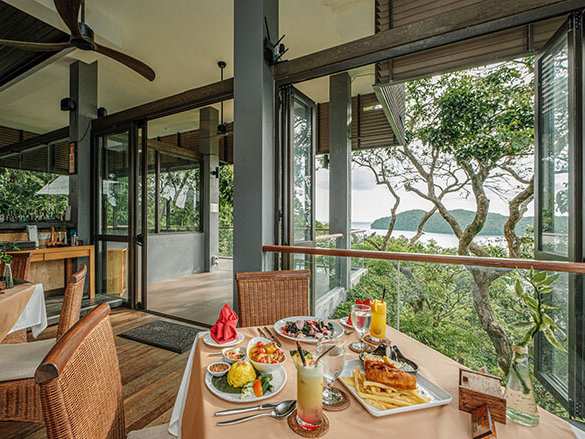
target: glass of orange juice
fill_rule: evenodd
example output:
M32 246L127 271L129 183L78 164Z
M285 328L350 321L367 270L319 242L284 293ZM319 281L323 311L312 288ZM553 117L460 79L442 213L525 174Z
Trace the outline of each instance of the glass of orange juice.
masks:
M296 418L298 424L303 430L312 431L320 427L322 420L322 405L323 383L323 369L320 364L303 366L302 364L297 364L297 409Z
M370 336L374 339L380 341L385 338L386 330L386 323L387 305L385 301L375 299L371 306L371 311L372 315L370 329Z

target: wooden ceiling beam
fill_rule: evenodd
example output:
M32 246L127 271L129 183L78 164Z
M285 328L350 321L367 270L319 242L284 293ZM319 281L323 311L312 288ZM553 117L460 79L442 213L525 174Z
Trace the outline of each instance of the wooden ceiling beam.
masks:
M198 151L182 147L169 143L154 139L148 139L148 148L170 155L182 158L186 158L192 160L198 161L202 158Z
M280 83L293 83L339 72L383 61L403 55L459 41L566 14L585 7L585 0L516 0L512 1L492 0L483 0L482 2L419 21L415 23L389 29L370 36L277 64L274 68L274 79Z
M129 121L136 120L146 120L153 119L215 103L233 98L233 78L227 79L196 88L174 95L121 111L93 121L93 129L98 132L113 129Z
M20 142L2 146L0 146L0 157L17 153L19 153L32 148L43 145L47 145L70 138L69 137L69 126L35 136Z

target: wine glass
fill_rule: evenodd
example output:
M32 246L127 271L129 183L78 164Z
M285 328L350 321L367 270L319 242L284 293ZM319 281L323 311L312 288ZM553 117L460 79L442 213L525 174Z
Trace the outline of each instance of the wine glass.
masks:
M325 381L325 385L323 391L323 404L332 406L339 403L343 400L343 396L341 392L332 386L343 370L345 361L345 353L342 340L336 339L332 339L324 338L319 341L317 348L317 357L325 353L320 360L323 367L323 374Z
M361 304L353 304L351 310L352 325L359 337L359 341L351 343L350 348L355 352L360 353L367 350L367 345L361 340L369 328L370 326L372 315L371 308L369 305Z

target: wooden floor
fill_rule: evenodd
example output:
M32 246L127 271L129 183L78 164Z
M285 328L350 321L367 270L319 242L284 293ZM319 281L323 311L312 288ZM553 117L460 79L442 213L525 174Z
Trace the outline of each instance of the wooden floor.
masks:
M232 304L233 272L233 264L231 260L222 258L214 271L206 273L199 273L155 283L148 286L148 306L150 310L205 324L212 325L217 319L219 311L225 303Z
M122 338L116 337L117 348L122 376L127 430L131 431L154 425L168 423L189 353L177 354ZM0 438L5 439L28 438L46 438L44 427L33 424L10 422L0 422ZM155 319L155 317L127 309L119 308L112 312L112 323L116 334ZM43 333L41 338L47 338L54 337L57 327L51 326Z

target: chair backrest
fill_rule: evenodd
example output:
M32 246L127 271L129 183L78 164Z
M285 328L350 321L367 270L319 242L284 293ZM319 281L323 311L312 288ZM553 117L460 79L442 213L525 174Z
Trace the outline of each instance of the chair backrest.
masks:
M11 264L12 275L14 279L21 280L30 281L29 275L30 275L31 256L31 252L13 253L8 252L11 257L12 255L12 260ZM0 263L0 276L2 276L4 271L4 263Z
M57 339L61 338L73 325L79 321L81 309L81 305L87 269L84 264L80 271L74 273L68 281L65 291L57 332Z
M309 314L309 294L310 272L306 270L299 270L295 271L287 271L238 273L236 277L238 293L238 301L240 326L251 326L270 325L282 318L290 316L300 316Z
M110 307L106 304L101 304L70 329L52 348L36 370L35 379L39 385L42 410L48 439L73 439L81 438L104 439L120 439L125 437L125 425L121 377L113 332L109 317Z

